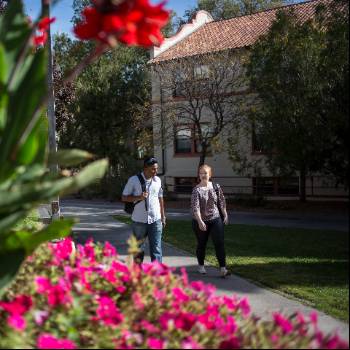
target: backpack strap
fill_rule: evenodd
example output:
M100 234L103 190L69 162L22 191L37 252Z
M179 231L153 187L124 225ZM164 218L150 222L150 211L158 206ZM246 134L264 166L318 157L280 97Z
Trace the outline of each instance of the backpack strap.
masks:
M144 178L140 172L138 175L137 173L137 176L140 182L142 190L142 192L146 192L146 183ZM145 199L144 201L145 203L145 207L147 213L148 210L148 206L147 199Z
M220 215L223 220L223 214L221 210L220 202L219 201L220 195L219 188L220 190L220 185L218 183L214 183L213 181L213 187L216 193L217 197L217 202L216 204L220 214Z

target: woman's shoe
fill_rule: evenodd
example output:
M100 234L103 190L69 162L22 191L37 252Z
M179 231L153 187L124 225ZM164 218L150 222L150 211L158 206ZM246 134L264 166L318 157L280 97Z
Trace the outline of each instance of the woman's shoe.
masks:
M204 265L199 265L198 270L199 273L202 274L206 274L206 271Z
M220 275L222 278L226 278L226 277L231 275L230 271L228 271L226 267L224 267L220 269Z

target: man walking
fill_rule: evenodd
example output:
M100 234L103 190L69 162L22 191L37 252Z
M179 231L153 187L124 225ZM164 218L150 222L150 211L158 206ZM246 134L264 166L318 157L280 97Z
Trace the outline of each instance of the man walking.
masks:
M162 263L162 246L161 242L163 229L166 225L166 221L163 196L163 192L160 178L156 176L158 169L158 161L153 157L148 157L144 162L143 172L137 175L130 177L124 189L122 196L122 201L128 203L133 203L134 207L132 213L132 227L133 233L137 240L141 242L140 247L141 252L135 257L135 261L142 263L144 258L145 241L147 236L149 240L150 254L152 261L156 260Z

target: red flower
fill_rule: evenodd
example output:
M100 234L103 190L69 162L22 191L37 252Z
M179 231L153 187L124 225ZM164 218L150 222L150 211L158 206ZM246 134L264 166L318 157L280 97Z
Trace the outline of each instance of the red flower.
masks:
M114 5L108 1L104 1L102 5L85 8L82 13L84 20L77 25L74 29L75 35L80 39L85 40L94 39L113 46L118 41L128 45L138 45L148 47L161 44L163 40L161 29L168 22L169 16L169 12L164 9L164 2L157 5L151 5L148 0L126 0L118 5Z
M45 17L41 19L38 24L38 30L41 31L47 31L49 28L50 24L54 22L56 19L55 17L49 18L50 17Z
M41 19L38 24L37 27L39 33L38 34L34 36L33 41L35 46L41 46L45 45L48 35L47 36L47 31L49 28L50 24L54 22L57 19L53 18L45 17Z
M46 32L42 32L40 35L36 35L34 38L34 44L37 48L37 46L41 46L45 45L46 41L48 36Z

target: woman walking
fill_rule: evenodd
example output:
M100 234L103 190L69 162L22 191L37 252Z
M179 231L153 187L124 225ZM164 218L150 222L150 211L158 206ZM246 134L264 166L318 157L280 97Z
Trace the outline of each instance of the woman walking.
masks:
M199 273L203 274L207 273L204 266L206 247L209 236L213 239L216 255L220 266L220 275L224 278L230 274L226 267L226 257L224 243L224 224L228 224L228 218L225 199L222 189L218 184L214 184L210 180L212 176L212 170L210 166L206 165L199 166L198 175L200 182L193 190L191 201L191 209L193 217L192 226L197 239L197 248L196 253L199 267L198 268Z

